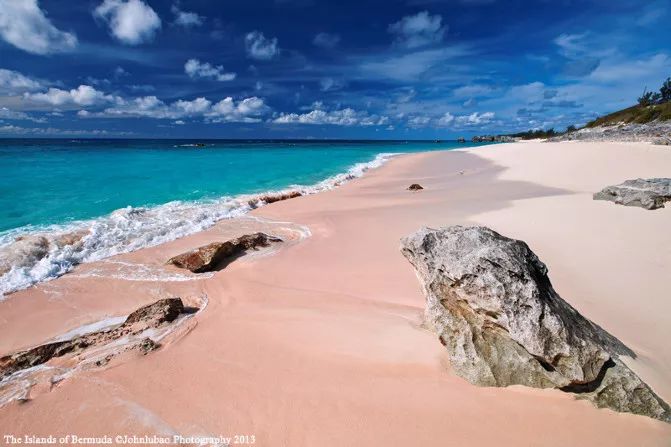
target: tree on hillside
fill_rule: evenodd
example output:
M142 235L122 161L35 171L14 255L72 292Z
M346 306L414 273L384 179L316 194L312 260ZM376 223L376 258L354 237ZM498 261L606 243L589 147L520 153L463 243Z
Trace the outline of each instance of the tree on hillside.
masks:
M671 101L671 77L668 77L660 89L660 102L667 102Z
M644 106L648 106L659 103L661 97L660 93L650 92L652 91L647 91L647 87L642 95L642 96L638 98L639 105Z

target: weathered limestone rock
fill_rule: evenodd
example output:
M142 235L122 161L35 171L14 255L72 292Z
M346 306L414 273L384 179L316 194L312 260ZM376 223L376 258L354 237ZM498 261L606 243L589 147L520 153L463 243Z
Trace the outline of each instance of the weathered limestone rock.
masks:
M263 202L267 204L270 204L275 202L282 201L294 198L301 197L303 194L299 191L290 191L286 193L272 194L261 196L258 200Z
M281 242L282 239L258 232L246 235L224 242L216 242L176 256L168 260L168 263L178 267L187 269L195 273L200 273L212 271L221 263L226 259L240 254L247 250L254 249L258 247L267 247L273 242Z
M606 200L627 206L636 206L651 210L664 207L664 202L671 200L671 178L654 178L650 179L643 179L627 180L621 184L607 187L592 196L594 200Z
M420 185L415 183L416 184L411 184L407 189L411 191L417 191L425 189Z
M14 372L32 367L45 363L51 359L73 353L77 353L92 347L101 346L131 334L138 334L149 328L155 328L167 323L173 322L185 310L181 298L168 298L159 300L152 304L140 308L129 315L122 325L110 330L95 332L75 337L71 339L42 345L6 356L0 358L0 380ZM137 347L146 353L158 348L158 345L150 339L144 338Z
M667 421L671 420L671 408L618 359L619 355L636 356L624 344L579 313L555 292L547 275L547 268L524 242L507 238L485 227L454 226L438 229L422 229L402 240L402 252L415 268L423 285L427 301L426 318L448 351L452 367L457 374L474 384L485 386L505 386L517 384L541 388L558 388L617 411L636 413Z

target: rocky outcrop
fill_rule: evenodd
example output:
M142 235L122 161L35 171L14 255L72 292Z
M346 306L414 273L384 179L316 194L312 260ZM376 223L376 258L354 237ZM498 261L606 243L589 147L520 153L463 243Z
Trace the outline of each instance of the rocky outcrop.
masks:
M68 340L44 344L28 350L15 353L0 358L0 380L13 373L45 363L54 358L63 356L67 354L76 354L88 349L105 345L126 336L139 334L150 328L157 328L165 324L175 321L185 309L180 298L168 298L140 308L129 315L122 325L110 330L94 332L72 338ZM145 336L137 347L145 353L157 348L157 344Z
M671 178L664 178L640 179L628 180L618 185L610 186L593 195L593 200L607 200L619 204L627 206L636 206L651 210L663 208L665 202L671 200Z
M665 142L671 141L671 121L655 121L644 124L624 123L592 127L588 127L554 137L547 140L551 142L562 141L588 141L611 142L651 142L654 144L665 144Z
M420 185L415 183L416 184L411 184L407 189L407 190L412 191L417 191L425 189Z
M187 269L195 273L202 273L212 271L216 269L226 260L239 255L248 250L260 247L266 247L275 242L282 242L280 238L274 237L260 232L244 235L237 238L222 242L216 242L176 256L168 260L168 263L178 267Z
M255 203L259 201L264 203L269 204L294 198L301 197L303 194L299 191L288 191L290 192L274 194L269 194L262 196L257 199Z
M515 142L516 140L515 138L507 135L484 135L480 136L476 136L472 137L471 141L476 143L483 142L495 142L504 143Z
M415 268L423 285L427 301L426 314L427 323L437 332L449 355L452 367L457 374L474 384L485 386L522 385L541 388L557 388L616 411L636 413L667 421L671 419L671 408L618 359L620 355L634 356L633 352L614 337L584 317L558 295L551 285L545 266L524 242L507 238L485 227L454 226L440 229L423 229L402 240L402 252Z

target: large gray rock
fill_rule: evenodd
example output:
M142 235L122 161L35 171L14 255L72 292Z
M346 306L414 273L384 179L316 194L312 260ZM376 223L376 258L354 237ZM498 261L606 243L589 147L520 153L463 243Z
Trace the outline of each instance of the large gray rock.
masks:
M671 178L664 178L640 179L627 180L621 184L607 187L592 196L594 200L606 200L627 206L636 206L651 210L664 207L664 202L671 200Z
M618 359L619 355L636 356L625 345L597 325L585 318L555 292L547 275L547 268L524 242L507 238L485 227L453 226L439 229L424 228L402 240L402 252L415 268L425 291L427 323L437 332L449 355L452 367L457 374L474 384L485 386L523 385L541 388L558 388L617 411L641 414L667 421L671 419L671 408Z

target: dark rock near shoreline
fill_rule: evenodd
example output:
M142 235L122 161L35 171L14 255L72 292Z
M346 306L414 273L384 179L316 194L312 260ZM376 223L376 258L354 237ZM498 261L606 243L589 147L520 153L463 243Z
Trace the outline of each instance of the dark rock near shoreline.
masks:
M609 186L605 188L601 191L593 195L593 200L607 200L619 204L627 206L636 206L651 210L663 208L665 202L671 200L671 178L654 178L650 179L642 179L628 180L619 185Z
M280 238L274 237L260 232L248 234L223 242L216 242L174 257L168 260L168 263L178 267L187 269L195 273L202 273L212 271L216 269L226 260L239 255L250 249L256 249L259 247L266 247L275 242L282 242Z
M258 198L257 200L250 202L250 205L255 206L260 201L266 203L264 204L269 204L294 198L301 197L303 194L299 191L291 191L286 193L272 194L265 195Z
M402 252L415 268L422 282L427 300L426 318L446 347L454 372L474 384L484 386L522 385L540 388L557 388L616 411L636 413L666 421L671 421L671 408L619 360L619 355L635 356L633 352L613 336L581 315L555 292L547 275L547 268L524 242L507 238L485 227L454 226L436 230L425 228L402 240Z
M45 363L54 358L63 356L67 354L75 354L90 348L104 345L131 334L138 334L150 328L156 328L168 323L174 322L185 309L180 298L168 298L140 308L129 315L122 325L110 330L94 332L67 340L45 344L28 350L15 353L0 358L0 379L10 375L15 372ZM148 338L144 338L136 347L146 353L158 348L157 344Z
M471 142L498 142L502 143L513 142L517 141L515 138L507 135L485 135L481 136L476 136L472 137Z
M417 191L425 189L420 185L415 183L416 184L412 184L406 189L412 191Z

